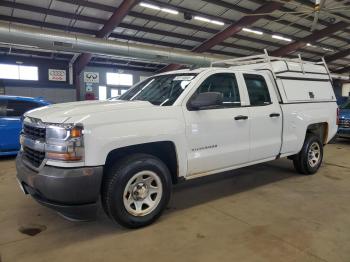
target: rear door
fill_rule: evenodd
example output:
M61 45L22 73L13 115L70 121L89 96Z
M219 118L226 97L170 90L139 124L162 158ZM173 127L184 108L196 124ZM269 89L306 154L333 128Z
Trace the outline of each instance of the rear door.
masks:
M253 73L242 73L242 77L247 89L250 103L249 109L250 121L250 161L257 161L277 156L280 152L282 140L282 112L274 89L268 78L265 78L265 74Z

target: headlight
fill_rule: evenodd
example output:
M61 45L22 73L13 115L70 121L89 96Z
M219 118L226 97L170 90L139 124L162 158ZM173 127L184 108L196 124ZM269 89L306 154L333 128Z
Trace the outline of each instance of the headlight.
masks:
M49 125L46 129L46 145L45 150L47 159L63 161L70 162L83 161L84 157L83 129L83 125Z

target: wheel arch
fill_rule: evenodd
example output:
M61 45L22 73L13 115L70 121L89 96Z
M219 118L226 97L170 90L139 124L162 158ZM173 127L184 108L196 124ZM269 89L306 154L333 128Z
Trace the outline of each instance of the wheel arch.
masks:
M152 155L158 158L165 163L169 170L171 174L172 183L175 184L178 182L179 173L178 160L178 155L176 149L176 145L171 141L160 141L158 142L152 142L132 145L115 149L109 152L106 158L105 165L104 167L106 171L111 165L129 155L137 153L143 153Z
M326 122L322 122L318 123L314 123L307 126L306 133L305 135L310 134L316 135L320 140L323 144L323 145L327 144L328 140L329 124Z

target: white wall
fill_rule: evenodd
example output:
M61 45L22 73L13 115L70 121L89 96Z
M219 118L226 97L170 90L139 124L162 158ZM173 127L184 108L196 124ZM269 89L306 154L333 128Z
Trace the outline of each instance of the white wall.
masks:
M65 89L61 88L41 88L21 87L5 87L5 94L8 95L24 96L31 97L44 97L44 99L50 101L54 103L58 103L75 101L76 99L76 94L75 89L69 88Z
M113 88L118 88L118 86L108 86L106 82L106 73L108 72L119 73L132 74L133 76L133 83L135 84L142 80L141 78L152 76L154 73L150 72L146 72L130 70L122 70L118 69L118 67L113 68L95 67L91 67L89 66L85 68L83 72L98 72L99 74L99 84L93 84L93 92L95 95L97 99L98 97L98 86L107 86L107 97L111 96L110 95L110 89ZM86 92L86 90L85 85L83 77L83 73L82 72L80 77L81 89L81 97L83 100Z
M348 97L350 92L350 83L344 83L342 87L342 96L344 96Z

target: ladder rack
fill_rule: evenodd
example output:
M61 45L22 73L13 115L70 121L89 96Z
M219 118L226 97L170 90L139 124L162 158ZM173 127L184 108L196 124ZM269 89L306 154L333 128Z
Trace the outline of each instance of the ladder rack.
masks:
M317 65L323 65L325 68L332 82L332 78L329 69L323 57L320 62L307 61L303 60L302 59L300 55L298 55L298 58L283 58L279 57L269 56L267 51L268 50L264 49L264 54L244 57L224 60L216 61L211 63L211 67L218 66L236 66L256 64L263 63L268 64L272 72L275 79L276 79L276 77L272 63L274 61L292 62L300 64L301 71L304 75L305 74L304 65L308 64Z

